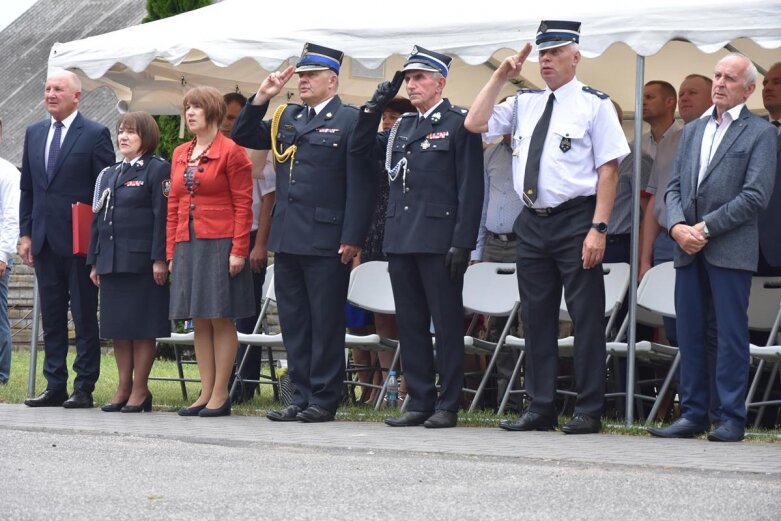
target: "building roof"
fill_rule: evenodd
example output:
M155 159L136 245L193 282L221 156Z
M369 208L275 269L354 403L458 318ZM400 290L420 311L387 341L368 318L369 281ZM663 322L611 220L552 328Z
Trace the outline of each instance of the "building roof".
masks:
M43 86L45 82L50 49L55 42L66 42L112 31L139 24L146 14L146 0L38 0L31 8L0 32L0 44L4 58L0 63L0 116L3 126L3 139L0 145L0 156L21 167L23 145L26 127L48 116L43 104ZM108 88L102 88L84 94L78 110L87 117L100 122L113 131L118 113L116 109L117 98Z

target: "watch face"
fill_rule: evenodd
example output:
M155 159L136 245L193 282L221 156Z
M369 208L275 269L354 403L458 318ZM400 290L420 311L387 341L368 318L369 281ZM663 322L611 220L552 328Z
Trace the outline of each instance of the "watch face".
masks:
M596 223L592 223L592 227L596 229L598 232L602 233L606 233L606 232L608 228L607 224L603 222L598 222Z

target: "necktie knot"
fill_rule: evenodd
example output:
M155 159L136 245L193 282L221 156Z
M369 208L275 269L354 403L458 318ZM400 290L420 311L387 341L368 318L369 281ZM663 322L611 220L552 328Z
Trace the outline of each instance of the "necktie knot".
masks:
M54 124L55 128L56 128L60 129L64 127L64 125L63 123L59 121L55 121Z
M125 174L130 168L131 167L131 163L127 162L123 162L121 169L120 174L121 175Z
M771 122L775 127L781 127L781 121L777 120L775 120Z
M316 116L316 113L314 108L310 107L308 110L308 121L312 121Z

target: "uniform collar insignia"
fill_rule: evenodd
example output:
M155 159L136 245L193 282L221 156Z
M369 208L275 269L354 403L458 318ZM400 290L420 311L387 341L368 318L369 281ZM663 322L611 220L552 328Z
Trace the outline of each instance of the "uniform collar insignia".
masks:
M432 124L436 124L440 121L441 117L442 117L440 112L434 112L430 117Z

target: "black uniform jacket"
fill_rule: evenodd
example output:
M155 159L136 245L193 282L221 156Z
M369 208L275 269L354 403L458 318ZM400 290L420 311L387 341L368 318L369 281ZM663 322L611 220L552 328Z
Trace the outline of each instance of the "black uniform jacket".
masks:
M394 142L388 144L390 132L375 134L380 115L362 112L357 127L353 152L357 155L373 154L373 158L384 160L387 146L392 146L391 167L406 157L407 163L406 177L402 169L390 186L383 248L386 253L429 253L444 254L452 246L471 250L475 247L482 209L484 187L483 174L483 154L480 135L469 132L463 127L467 110L452 105L446 98L429 117L418 124L418 113L407 113L399 120Z
M276 202L272 212L273 217L268 246L269 250L293 254L327 256L336 254L341 243L359 246L363 245L376 201L376 184L370 159L350 155L352 136L358 117L357 108L343 104L336 95L312 121L307 122L305 105L289 104L282 115L277 133L278 151L283 152L293 145L297 146L296 156L282 163L276 163ZM232 137L236 143L251 149L271 149L271 120L263 121L269 105L256 106L248 103L241 112L233 128Z
M102 173L100 181L100 194L109 189L110 193L99 212L94 215L90 247L86 262L95 266L99 275L111 273L151 273L153 261L166 261L166 237L167 189L170 173L170 163L156 156L144 155L121 176L122 162L106 168Z

